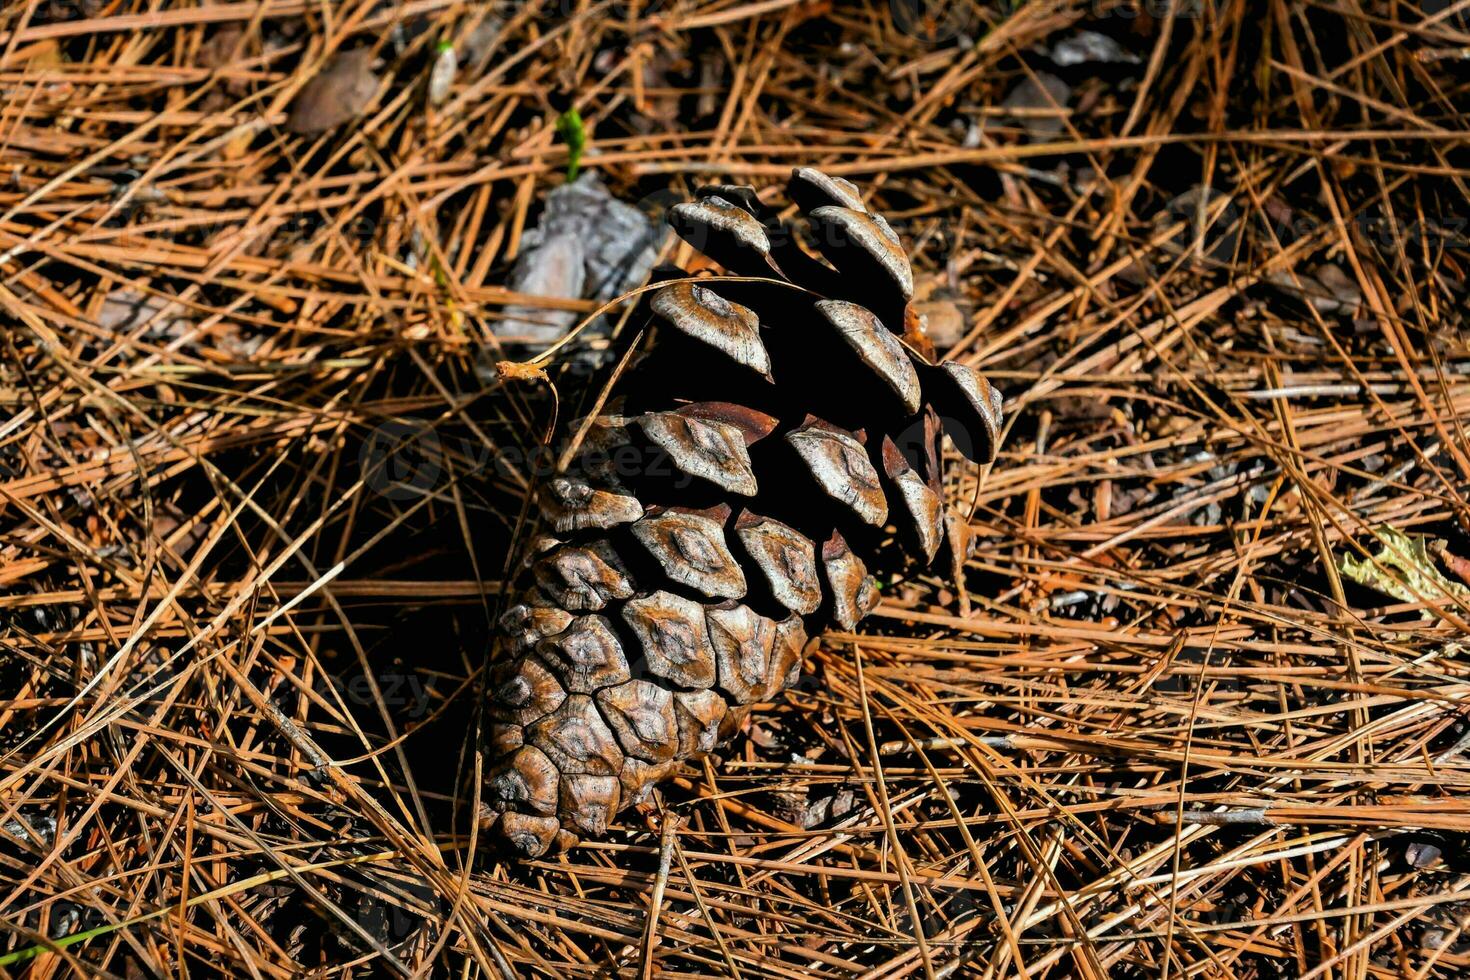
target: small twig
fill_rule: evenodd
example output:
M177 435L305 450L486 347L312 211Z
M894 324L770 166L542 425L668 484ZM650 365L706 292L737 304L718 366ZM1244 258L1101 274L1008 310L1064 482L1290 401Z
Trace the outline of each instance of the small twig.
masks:
M657 933L664 895L670 873L675 843L680 822L679 815L665 809L660 816L660 838L659 861L650 902L650 907L643 938L640 975L646 980L652 976L654 964L654 949L657 939Z

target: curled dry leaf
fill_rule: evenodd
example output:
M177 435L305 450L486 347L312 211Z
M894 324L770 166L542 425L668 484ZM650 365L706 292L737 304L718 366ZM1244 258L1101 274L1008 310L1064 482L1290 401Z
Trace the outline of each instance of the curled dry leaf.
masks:
M501 380L512 381L524 381L547 380L548 376L543 368L533 363L503 360L496 363L496 371Z
M1375 558L1359 559L1349 552L1340 556L1339 567L1342 574L1353 581L1404 601L1414 603L1421 602L1454 606L1457 602L1470 600L1470 590L1446 577L1437 567L1431 551L1433 546L1425 536L1407 534L1390 525L1383 525L1375 531L1380 546Z

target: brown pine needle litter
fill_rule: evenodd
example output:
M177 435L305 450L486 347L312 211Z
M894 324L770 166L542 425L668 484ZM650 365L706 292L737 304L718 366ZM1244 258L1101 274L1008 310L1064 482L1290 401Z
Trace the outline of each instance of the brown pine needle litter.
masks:
M23 976L888 977L1462 977L1470 967L1470 437L1470 168L1470 6L1464 3L1033 0L557 3L11 0L0 15L0 971ZM863 178L914 256L917 302L941 351L982 370L1006 395L1007 437L999 462L984 472L953 458L947 482L981 544L958 578L942 570L883 579L884 603L857 635L833 634L808 658L806 681L606 835L555 858L509 864L479 840L485 655L529 491L603 402L610 334L590 329L535 363L499 326L512 304L604 316L621 332L629 305L521 295L505 285L526 235L571 164L653 215L710 179L773 187L799 164Z

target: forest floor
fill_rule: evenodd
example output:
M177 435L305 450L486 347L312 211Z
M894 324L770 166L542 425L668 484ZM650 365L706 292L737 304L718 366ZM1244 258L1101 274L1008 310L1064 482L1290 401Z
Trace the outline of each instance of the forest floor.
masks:
M1326 0L876 2L677 0L628 2L18 0L0 16L0 969L29 976L500 976L1424 978L1470 971L1470 438L1470 193L1470 2ZM1006 396L1007 436L998 462L982 471L954 460L947 488L980 539L962 582L937 573L883 581L883 604L857 635L831 634L808 659L806 681L602 839L525 865L502 862L476 835L486 650L536 447L586 401L598 336L559 351L546 382L501 382L508 307L539 305L507 284L548 195L577 168L653 218L705 180L775 186L801 164L859 181L912 250L919 299L943 354L980 368Z

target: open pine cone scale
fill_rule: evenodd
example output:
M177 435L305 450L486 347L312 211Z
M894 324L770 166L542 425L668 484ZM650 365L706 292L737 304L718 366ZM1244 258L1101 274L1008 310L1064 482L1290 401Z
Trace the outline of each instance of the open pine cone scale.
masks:
M493 650L490 707L492 768L485 796L498 833L518 855L534 857L604 831L618 810L644 800L653 785L733 735L754 704L773 699L798 678L806 643L831 625L850 631L878 602L870 568L964 556L968 530L943 504L939 444L944 432L971 461L993 461L1000 433L1001 397L981 376L959 363L935 363L908 311L914 285L908 257L888 222L867 210L855 185L805 167L792 175L787 193L810 226L820 260L803 248L791 228L748 187L712 186L670 212L673 228L730 275L671 281L651 295L652 335L619 383L617 408L591 421L571 465L536 489L541 529L529 540Z

